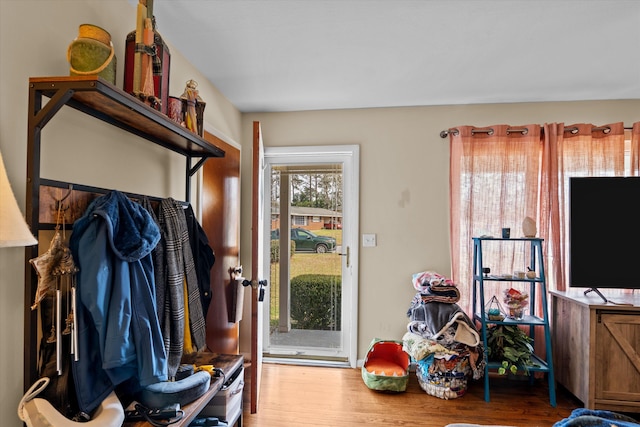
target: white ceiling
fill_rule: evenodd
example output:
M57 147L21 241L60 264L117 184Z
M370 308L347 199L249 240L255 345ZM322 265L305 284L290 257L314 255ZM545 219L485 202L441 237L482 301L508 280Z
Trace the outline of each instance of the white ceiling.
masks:
M268 112L379 107L640 98L640 0L154 0L154 9L159 33L197 68L242 112Z

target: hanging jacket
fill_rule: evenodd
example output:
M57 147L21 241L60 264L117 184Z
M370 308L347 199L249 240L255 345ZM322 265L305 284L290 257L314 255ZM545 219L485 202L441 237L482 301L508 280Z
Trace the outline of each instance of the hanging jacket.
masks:
M79 360L73 363L73 371L79 407L84 412L91 413L117 385L133 378L142 386L167 380L167 361L155 305L155 286L151 252L160 239L160 233L157 225L145 209L118 191L113 191L96 199L91 203L82 217L75 222L70 239L70 247L78 266L76 315L78 319Z
M187 223L190 243L197 275L198 284L201 298L203 315L206 321L208 310L212 299L211 278L211 270L215 262L215 254L210 244L207 236L204 230L198 221L191 205L188 205L185 211L185 215Z

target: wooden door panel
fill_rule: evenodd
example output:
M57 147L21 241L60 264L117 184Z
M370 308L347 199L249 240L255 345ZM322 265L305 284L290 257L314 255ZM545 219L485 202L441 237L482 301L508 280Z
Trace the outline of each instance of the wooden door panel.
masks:
M619 400L637 400L640 393L640 318L631 315L609 314L601 314L597 327L598 343L596 364L595 368L600 373L596 375L596 398Z
M235 285L232 281L231 270L239 265L240 219L240 150L205 131L203 137L226 152L224 158L210 158L203 164L202 205L202 217L201 224L208 238L215 255L215 262L211 272L212 299L207 316L206 338L208 350L215 353L235 354L239 352L238 324L229 321L229 311L234 300Z
M263 144L260 123L256 121L253 124L252 165L252 245L251 251L252 255L251 276L252 286L251 309L251 356L250 379L250 413L256 413L258 409L260 390L260 384L262 368L262 338L263 334L261 286L262 262L262 240L263 232L262 219L264 190L262 176L264 163Z

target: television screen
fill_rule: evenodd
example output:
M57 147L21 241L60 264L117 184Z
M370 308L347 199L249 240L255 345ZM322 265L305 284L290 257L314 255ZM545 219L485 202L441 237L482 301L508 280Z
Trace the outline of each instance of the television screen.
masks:
M587 288L640 288L640 177L574 177L570 179L569 196L570 220L569 227L569 286Z

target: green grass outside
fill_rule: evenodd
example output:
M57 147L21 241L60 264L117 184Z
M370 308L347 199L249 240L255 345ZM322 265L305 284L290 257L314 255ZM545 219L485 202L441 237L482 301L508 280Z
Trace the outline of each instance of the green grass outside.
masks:
M290 277L293 278L300 275L307 274L340 275L341 269L341 256L336 252L322 254L312 253L295 253L290 260ZM270 309L270 317L272 324L278 321L279 317L279 296L280 285L279 281L280 263L271 264L270 283L271 288ZM313 230L313 233L324 236L330 236L335 238L338 246L342 245L342 230Z

